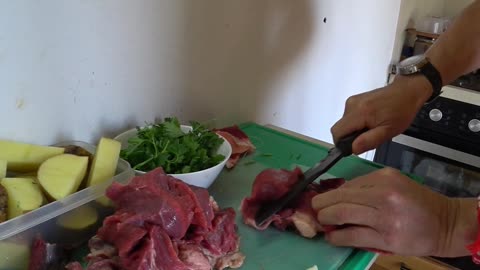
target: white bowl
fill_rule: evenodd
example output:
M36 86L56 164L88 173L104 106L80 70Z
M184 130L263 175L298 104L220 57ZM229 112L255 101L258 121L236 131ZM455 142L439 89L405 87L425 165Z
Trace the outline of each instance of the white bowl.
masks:
M212 167L199 171L189 173L179 174L168 174L174 177L183 181L188 184L200 187L207 188L213 183L220 173L224 167L227 161L230 157L232 153L232 149L231 146L226 139L219 135L218 136L222 138L224 142L219 148L217 153L226 157L220 163ZM127 148L128 144L128 140L133 137L137 135L137 129L133 128L122 133L113 138L121 143L121 148L123 149ZM182 131L186 133L192 130L192 126L181 125ZM145 171L135 170L136 174L140 175L146 173Z

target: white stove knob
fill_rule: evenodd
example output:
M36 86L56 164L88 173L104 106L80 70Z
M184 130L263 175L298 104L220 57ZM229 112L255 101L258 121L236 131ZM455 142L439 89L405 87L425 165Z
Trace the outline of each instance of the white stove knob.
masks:
M429 113L429 116L432 121L437 122L441 120L443 116L442 112L440 110L436 109L432 109Z
M477 133L475 132L480 132L480 120L476 119L472 119L468 124L468 126L470 130L471 131Z

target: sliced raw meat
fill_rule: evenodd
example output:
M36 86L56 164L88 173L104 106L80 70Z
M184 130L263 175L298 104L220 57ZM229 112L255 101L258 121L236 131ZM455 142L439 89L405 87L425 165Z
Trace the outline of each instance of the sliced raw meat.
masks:
M177 253L168 234L158 226L152 226L149 230L148 237L144 238L144 239L137 251L126 257L121 257L122 265L127 269L150 270L150 269L163 270L190 270L190 268L183 263L178 257Z
M117 262L111 259L104 259L100 260L90 263L87 269L88 270L121 270L124 268L121 268Z
M274 215L260 227L255 222L255 216L262 204L268 203L279 199L284 196L297 181L302 174L302 172L298 167L292 171L281 169L280 170L274 169L267 169L258 174L253 184L251 196L244 199L241 204L241 209L243 217L245 223L258 229L263 230L267 228L272 222L281 222L288 217L283 217L281 212L276 215Z
M96 236L89 241L91 253L87 257L89 263L88 270L109 269L145 270L149 269L168 270L200 270L223 269L227 267L237 268L241 266L245 257L239 251L239 239L235 222L236 213L232 208L220 209L218 205L210 195L206 189L189 185L164 173L163 169L156 169L144 175L136 177L127 185L114 184L107 190L107 196L115 203L116 209L115 213L104 220L103 225L98 231Z
M162 226L169 236L175 239L179 239L183 237L191 224L200 226L205 229L210 229L210 222L213 217L213 211L209 205L209 196L207 191L196 188L195 193L186 183L165 174L160 167L150 173L140 177L135 177L130 184L125 186L115 183L107 190L107 196L113 200L121 213L133 213L142 221Z
M138 218L138 216L126 214L114 215L106 218L104 222L104 226L100 228L97 234L101 239L109 243L113 243L115 247L117 247L119 256L125 256L129 254L143 238L148 232L142 227L138 226L133 218ZM129 237L118 237L122 235Z
M83 270L83 268L81 264L77 262L73 262L73 263L68 264L66 267L67 270Z
M118 253L116 248L112 245L99 238L98 236L93 236L95 237L91 238L88 244L90 249L90 253L87 258L88 261L96 261L98 260L94 258L111 259L112 259L116 257Z
M28 270L38 270L59 269L65 266L65 263L67 259L67 255L65 249L55 244L46 243L43 239L36 239L33 243L30 256L30 260Z
M120 265L120 259L117 254L117 249L113 246L104 241L96 236L89 240L89 245L91 253L86 258L89 264L87 270L118 270L122 269Z
M190 187L193 192L195 196L195 202L197 207L195 209L194 221L191 224L198 225L202 228L207 229L211 229L211 223L214 218L214 210L211 201L210 195L206 189L190 185Z
M255 221L255 217L260 207L264 204L271 203L283 197L300 178L303 174L299 167L291 171L280 169L267 169L258 174L254 182L251 195L242 201L241 208L244 223L253 227L259 230L264 230L272 224L277 228L281 230L285 230L289 228L295 228L302 236L310 238L315 236L319 232L331 230L335 228L331 226L322 226L317 222L315 213L311 206L311 200L316 195L339 187L345 183L344 179L339 178L323 180L309 185L307 189L294 201L289 204L280 212L274 215L261 226L258 226Z
M238 126L234 125L234 126L227 127L220 129L214 130L217 134L225 138L230 144L232 148L232 154L227 162L226 167L230 169L234 167L238 162L242 155L248 154L254 152L256 148L252 143L249 138Z
M239 241L238 236L236 233L237 228L235 222L235 213L232 208L228 208L228 209L217 212L214 220L213 221L213 229L208 233L204 236L204 240L202 242L202 246L208 249L210 253L219 256L223 254L226 254L237 251L239 247Z

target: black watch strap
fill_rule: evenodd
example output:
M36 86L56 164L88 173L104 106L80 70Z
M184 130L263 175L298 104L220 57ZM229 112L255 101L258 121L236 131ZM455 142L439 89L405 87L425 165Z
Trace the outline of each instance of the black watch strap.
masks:
M440 72L432 65L430 61L426 61L425 65L421 66L420 72L428 79L432 86L433 90L433 92L431 96L426 102L427 103L431 102L441 94L441 90L443 86L443 83Z

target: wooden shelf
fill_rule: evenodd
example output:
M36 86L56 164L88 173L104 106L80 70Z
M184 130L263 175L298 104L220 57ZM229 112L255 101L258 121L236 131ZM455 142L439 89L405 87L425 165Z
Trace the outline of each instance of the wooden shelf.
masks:
M414 29L411 28L406 30L407 32L417 36L428 37L426 38L438 39L440 35L441 34L436 34L424 32L418 31L415 29Z

